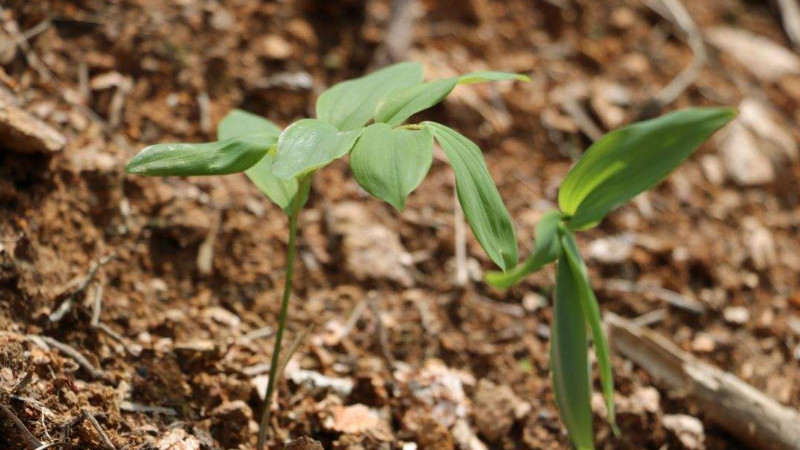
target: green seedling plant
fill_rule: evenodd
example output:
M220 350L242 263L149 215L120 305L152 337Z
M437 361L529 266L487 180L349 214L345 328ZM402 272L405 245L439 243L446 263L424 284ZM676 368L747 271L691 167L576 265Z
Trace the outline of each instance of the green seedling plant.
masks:
M240 110L230 112L218 125L218 141L207 143L172 143L152 145L144 149L125 166L127 173L156 176L220 175L244 172L263 194L282 209L288 217L289 239L286 258L285 280L257 445L259 449L264 448L270 421L270 405L279 369L280 353L291 294L299 214L308 199L313 175L331 162L349 154L350 167L357 182L366 192L402 210L409 194L417 188L428 172L432 163L434 139L438 142L455 174L457 195L465 217L476 238L491 260L504 271L517 265L517 244L512 223L477 145L453 129L435 122L405 123L410 117L439 103L458 85L511 80L529 80L523 75L489 71L423 82L423 66L418 63L407 62L393 65L365 76L335 85L320 95L316 103L316 118L298 120L285 129L262 117Z
M574 447L580 450L594 449L594 435L590 403L591 375L588 344L593 341L601 386L609 421L615 434L619 433L615 422L612 369L608 345L603 331L600 310L589 280L586 266L578 250L574 232L593 228L608 214L637 195L657 185L715 132L735 117L735 111L727 108L695 108L678 111L655 119L634 124L608 133L590 147L570 171L561 185L558 194L558 209L544 214L534 229L534 251L522 264L508 271L487 273L486 282L500 288L507 288L552 262L556 262L556 279L553 320L550 342L550 372L559 413Z

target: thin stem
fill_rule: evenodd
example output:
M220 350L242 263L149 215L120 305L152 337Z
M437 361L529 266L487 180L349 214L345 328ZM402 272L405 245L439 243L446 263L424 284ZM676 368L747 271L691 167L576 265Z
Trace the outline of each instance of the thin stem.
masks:
M264 450L270 422L270 409L271 399L276 386L282 339L287 319L289 302L291 296L298 223L298 218L304 202L304 193L310 183L310 176L299 180L300 185L294 200L289 217L289 239L286 264L284 288L278 321L278 326L270 366L264 408L261 419L257 445L257 449Z

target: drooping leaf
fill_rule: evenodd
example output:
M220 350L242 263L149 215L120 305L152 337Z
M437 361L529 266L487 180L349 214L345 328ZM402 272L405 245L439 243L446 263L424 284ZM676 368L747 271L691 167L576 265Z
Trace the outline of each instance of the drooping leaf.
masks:
M561 245L558 234L558 225L563 216L561 212L555 210L547 213L540 219L535 228L535 247L533 253L521 264L506 272L493 271L488 273L485 277L486 282L495 287L505 289L515 284L525 277L540 270L545 265L558 259L561 253Z
M245 173L264 195L287 212L298 189L298 183L296 179L283 179L272 175L272 165L276 150L274 145L260 161L245 171ZM274 135L276 141L281 132L281 128L272 122L260 116L244 111L236 109L225 116L218 126L217 131L219 139L223 139L255 133L270 133Z
M430 129L444 151L455 173L457 195L465 216L476 238L493 262L503 270L516 266L518 257L516 239L513 225L500 195L492 179L480 150L473 142L449 127L433 122L423 122L423 126Z
M262 133L230 138L215 142L207 143L172 143L158 144L147 147L135 156L126 166L126 171L129 173L153 176L223 175L244 171L257 163L275 142L275 136L268 133Z
M693 108L676 112L654 119L638 123L610 132L592 145L571 170L560 187L558 200L561 210L570 217L569 225L573 230L585 229L599 222L607 213L660 182L716 131L735 117L735 111L727 108Z
M563 254L562 261L566 262L569 268L583 315L588 324L591 331L594 344L597 363L600 376L602 389L608 413L608 420L616 434L620 434L616 426L615 415L613 370L610 358L610 352L603 329L602 320L598 303L590 284L586 267L578 251L577 245L573 233L562 226L562 230L560 240Z
M500 72L485 71L467 74L460 76L435 80L413 86L409 88L397 91L387 96L378 106L375 116L376 122L383 122L393 126L399 125L414 114L429 108L439 103L459 84L473 84L492 81L517 80L529 81L529 78L523 75Z
M369 193L391 204L399 210L403 209L407 197L422 181L428 172L433 158L433 138L431 132L426 128L418 130L394 129L385 124L377 123L367 127L351 152L350 164L357 182Z
M294 178L311 172L324 166L349 152L364 128L350 131L339 131L332 125L319 119L304 119L296 122L283 131L278 140L277 151L272 167L272 173L279 178Z
M406 62L392 65L362 77L340 83L323 92L317 100L316 105L317 118L326 121L342 131L353 130L362 127L372 118L379 101L392 92L419 84L423 81L423 68L421 64L413 62Z
M267 133L272 134L277 138L280 134L282 130L279 126L265 118L249 112L237 109L234 109L228 113L218 125L217 129L218 139L220 140L257 133Z
M550 368L555 396L561 419L575 448L579 450L594 450L592 414L590 403L590 390L588 345L585 320L578 296L577 287L568 262L561 258L557 264L557 274L554 307L554 316L551 332L550 350L551 355Z

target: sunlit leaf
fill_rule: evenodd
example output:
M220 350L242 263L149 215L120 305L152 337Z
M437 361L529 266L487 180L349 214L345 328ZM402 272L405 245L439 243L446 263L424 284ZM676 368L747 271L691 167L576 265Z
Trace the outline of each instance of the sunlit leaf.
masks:
M516 265L518 256L516 239L513 225L500 195L492 179L480 150L473 142L449 127L433 122L424 122L423 126L429 128L444 151L455 173L457 195L465 216L476 238L488 255L501 269L506 270Z
M595 296L590 284L586 267L578 251L574 236L569 230L564 229L561 234L562 260L566 260L576 287L576 292L585 318L591 330L603 393L608 413L608 419L615 432L619 434L616 427L615 416L613 371L608 344L603 330L601 313Z
M342 131L357 129L365 125L372 118L379 101L392 92L419 84L423 81L423 68L421 64L412 62L405 62L393 65L359 78L339 83L321 94L317 100L316 107L317 118L326 121Z
M433 159L433 137L427 127L419 130L391 129L387 124L377 123L367 127L351 152L350 164L357 182L369 193L391 204L399 210L403 209L407 196L420 184L428 172Z
M727 108L694 108L676 112L654 119L638 123L610 132L592 145L568 174L561 186L558 199L561 210L570 217L569 227L576 230L588 228L597 223L610 211L660 182L716 131L735 117L735 111Z
M561 253L561 244L558 235L558 225L563 215L558 211L550 211L541 218L535 227L535 248L532 254L521 264L506 272L493 271L488 273L485 277L486 282L493 286L505 289L520 281L524 277L538 271L545 265L558 259Z
M227 114L219 124L217 128L218 138L220 140L257 133L267 133L272 134L277 138L280 134L282 130L279 126L265 118L249 112L237 109L234 109Z
M472 84L493 81L516 80L529 81L528 77L521 75L509 73L485 71L472 73L460 76L435 80L413 86L409 88L397 91L387 96L378 106L375 116L375 122L383 122L393 126L401 124L412 115L429 108L439 103L454 89L457 84Z
M364 128L342 132L337 130L332 124L316 119L304 119L296 122L283 131L277 143L277 152L272 167L272 173L279 178L292 178L304 175L320 168L349 152Z
M551 354L550 368L554 392L561 419L575 448L579 450L594 450L593 421L590 400L590 390L588 345L584 315L579 301L577 287L568 262L561 258L557 264L557 274L554 307L554 316L550 338Z
M215 142L207 143L172 143L158 144L147 147L135 156L126 166L126 171L130 173L151 176L220 175L241 172L256 164L267 152L270 147L274 145L276 137L272 134L265 133L230 138Z
M298 182L295 178L286 179L278 178L272 174L272 165L276 150L274 145L260 161L245 171L245 173L264 195L287 212L298 190ZM260 116L241 110L232 110L219 124L217 129L218 139L223 139L255 133L273 133L276 141L281 132L281 128L272 122Z

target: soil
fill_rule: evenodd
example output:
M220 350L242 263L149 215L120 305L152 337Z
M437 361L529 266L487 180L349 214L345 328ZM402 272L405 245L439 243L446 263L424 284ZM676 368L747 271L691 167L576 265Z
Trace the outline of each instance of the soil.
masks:
M149 142L214 140L214 125L234 106L261 114L282 125L313 114L314 98L327 86L370 70L392 12L388 1L150 1L84 2L5 0L1 11L0 41L21 43L0 50L0 88L5 97L67 138L61 151L17 152L12 142L0 143L0 401L38 441L82 449L253 449L279 304L287 236L286 217L241 175L201 178L148 178L123 174L124 163ZM513 449L569 448L559 421L548 376L548 341L554 272L550 267L504 293L488 288L479 279L492 266L470 234L467 239L468 284L456 283L453 176L439 159L402 214L366 195L352 179L345 161L336 162L316 175L308 208L301 217L300 252L285 349L299 342L280 386L272 426L272 448L306 435L286 448L482 448ZM791 157L774 165L766 178L750 184L727 163L723 140L713 140L663 183L580 237L602 309L631 318L658 311L650 326L698 357L736 375L786 405L800 408L800 195L800 163ZM468 2L424 0L407 57L425 63L430 78L490 68L531 74L532 83L467 86L423 116L450 124L479 143L516 225L523 257L530 251L535 222L555 204L558 184L592 139L562 100L570 97L605 131L638 118L652 98L691 61L692 53L681 32L642 2L622 0L473 0ZM663 418L685 414L700 419L706 449L735 449L743 445L714 425L690 399L660 389L649 373L614 355L621 437L613 437L597 401L596 438L600 448L690 448ZM694 83L663 110L702 105L738 105L747 98L765 104L794 147L800 135L800 73L790 71L765 82L734 56L709 45L709 60ZM761 35L791 52L777 8L766 2L683 1L700 29L724 26ZM19 450L33 447L7 413L0 422L0 448ZM667 288L699 309L676 305L660 296L626 292L619 285Z

